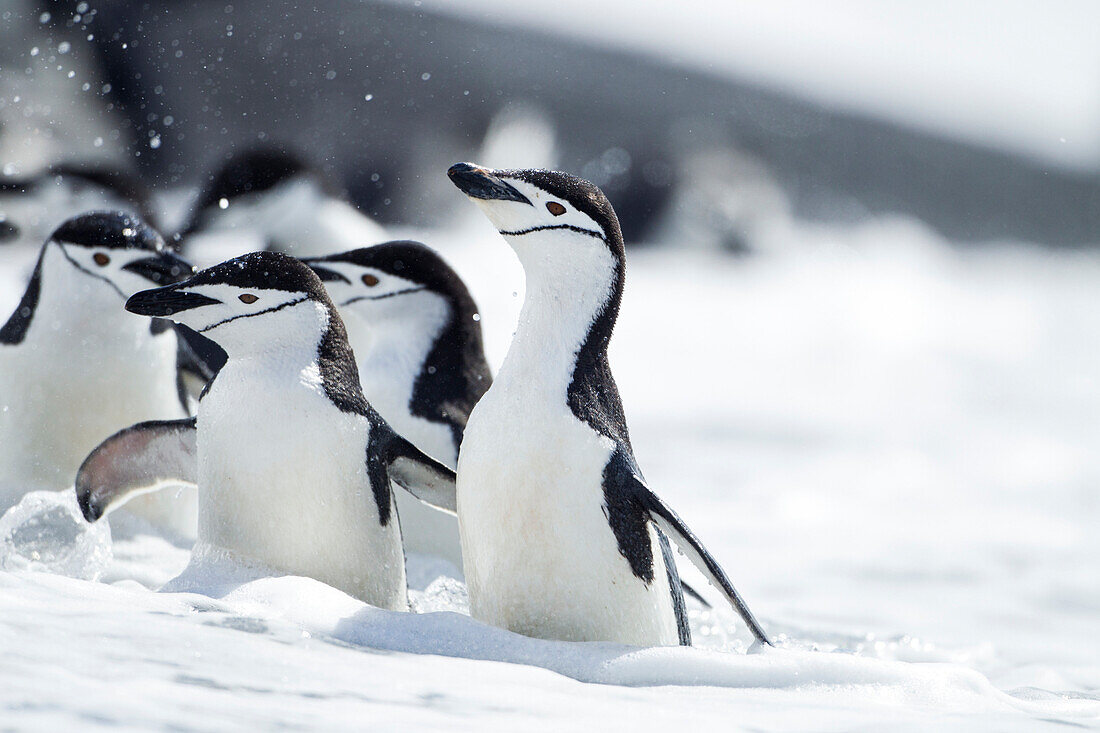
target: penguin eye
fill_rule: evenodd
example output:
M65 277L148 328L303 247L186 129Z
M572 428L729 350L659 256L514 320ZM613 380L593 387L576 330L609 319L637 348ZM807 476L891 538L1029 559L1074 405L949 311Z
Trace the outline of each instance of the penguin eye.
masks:
M250 293L246 293L239 296L240 301L246 304L250 304L255 303L258 299L258 297Z
M556 216L560 216L566 212L566 208L560 203L555 201L551 201L546 204L546 208L552 215Z
M98 252L93 255L93 261L98 265L102 267L108 265L110 262L110 257L102 252Z
M376 286L379 282L379 278L373 275L369 274L364 274L362 277L362 281L366 286L371 287Z

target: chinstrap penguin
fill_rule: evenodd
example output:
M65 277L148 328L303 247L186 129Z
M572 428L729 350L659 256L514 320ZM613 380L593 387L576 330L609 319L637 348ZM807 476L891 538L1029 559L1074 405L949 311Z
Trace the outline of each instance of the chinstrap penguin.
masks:
M61 490L70 486L82 460L99 442L123 426L151 418L174 419L188 415L179 387L177 336L170 330L124 312L123 305L132 292L174 282L193 273L191 266L166 248L160 236L141 220L120 212L99 212L74 217L60 226L42 246L32 275L21 300L0 331L0 480L6 487L3 508L33 488ZM159 497L142 497L127 509L184 534L194 534L195 502L166 493Z
M293 154L277 147L259 147L231 155L211 177L196 201L188 222L175 239L188 248L187 242L196 237L234 235L229 239L238 247L243 235L250 233L255 237L254 247L287 253L299 257L315 256L342 251L385 240L384 229L352 206L339 186L328 177Z
M157 221L147 187L135 176L122 170L102 164L60 163L29 177L0 177L0 245L21 244L37 247L68 218L90 211L103 210L122 210L138 217L155 228Z
M133 313L175 320L218 342L229 358L201 398L196 419L133 426L104 442L82 465L76 484L79 504L90 521L105 512L119 495L167 478L195 482L199 491L199 523L195 557L212 552L278 571L316 578L378 607L407 610L404 558L391 480L449 511L454 511L454 473L397 435L364 399L342 321L317 276L303 263L282 253L256 252L211 267L178 284L134 294L125 307Z
M517 254L525 271L527 290L514 339L495 381L470 415L458 464L457 505L471 612L475 618L530 636L578 641L610 641L638 645L690 644L690 634L669 537L732 603L759 643L769 644L766 635L715 560L667 504L648 488L635 461L620 398L607 360L607 347L618 314L625 278L624 244L616 215L604 194L592 184L569 174L540 170L496 171L461 162L451 167L447 175L486 215Z
M461 279L435 251L418 242L395 241L305 261L318 275L340 311L357 361L360 381L365 396L394 430L425 452L451 468L456 467L459 448L469 413L491 383L491 375L485 359L478 308ZM396 495L406 550L442 556L462 568L460 544L456 519L431 508L401 491Z

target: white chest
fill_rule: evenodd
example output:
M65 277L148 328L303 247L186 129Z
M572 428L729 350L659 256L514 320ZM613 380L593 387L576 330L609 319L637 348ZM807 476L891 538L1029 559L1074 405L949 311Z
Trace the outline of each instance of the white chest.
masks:
M62 320L45 309L38 310L24 341L17 346L0 346L0 476L11 482L56 490L70 486L79 464L98 443L116 431L143 420L180 418L185 415L176 390L176 343L173 334L150 335L148 320L122 312L102 315L98 324L75 324Z
M258 369L247 360L230 361L200 404L198 419L199 505L199 540L280 571L317 578L380 607L406 608L404 566L396 512L385 527L380 524L378 507L368 480L365 463L369 424L362 416L340 412L325 396L316 369Z
M614 449L611 441L597 435L565 409L555 413L531 409L518 392L502 391L496 382L472 413L463 442L458 471L458 510L465 571L474 617L531 636L578 641L613 641L645 645L678 643L664 563L652 529L650 540L655 577L648 586L635 576L620 550L609 522L603 494L603 471Z
M527 292L518 330L496 380L472 412L464 435L457 473L457 504L471 611L476 618L530 636L577 641L611 641L639 645L676 644L678 637L666 571L653 527L648 528L654 578L648 583L634 575L612 529L603 491L603 475L616 444L574 416L568 406L568 391L576 366L576 358L598 310L611 289L609 255L576 238L532 235L513 242L528 275Z

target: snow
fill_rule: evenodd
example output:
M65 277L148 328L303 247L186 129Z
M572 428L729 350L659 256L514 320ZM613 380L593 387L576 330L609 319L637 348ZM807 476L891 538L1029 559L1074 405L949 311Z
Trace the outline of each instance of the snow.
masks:
M884 219L842 227L775 223L765 255L739 259L680 246L629 251L627 290L611 354L638 457L648 480L719 558L779 647L756 651L732 610L689 604L696 649L635 647L534 641L469 619L463 586L429 558L409 556L414 614L376 610L316 581L234 566L215 556L190 559L186 547L114 514L111 538L92 544L112 551L96 582L80 568L14 569L7 544L0 576L0 721L16 729L244 729L557 730L599 726L648 730L682 727L757 730L1032 730L1070 725L1100 729L1100 588L1097 583L1100 457L1100 354L1090 337L1100 331L1100 312L1093 305L1100 278L1100 255L1044 251L1007 243L959 252L912 220ZM408 232L440 250L466 279L481 307L490 363L500 365L522 299L522 273L509 248L476 213L456 231ZM67 497L26 499L0 526L71 527ZM31 257L7 252L0 273L0 313L15 306ZM45 532L61 551L72 534ZM682 563L687 580L702 588L702 580Z

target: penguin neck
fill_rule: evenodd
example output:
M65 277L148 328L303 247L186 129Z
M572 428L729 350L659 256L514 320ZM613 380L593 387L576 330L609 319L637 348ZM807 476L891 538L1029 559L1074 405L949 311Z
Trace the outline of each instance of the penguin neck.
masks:
M593 365L607 365L606 350L618 313L624 281L624 263L608 247L588 236L560 230L508 237L525 270L526 293L516 333L497 380L516 378L548 390L563 401L576 383L586 379Z
M243 318L207 333L226 351L228 358L225 368L234 371L250 380L262 373L273 384L296 385L323 393L331 403L341 411L373 418L374 414L363 396L355 363L343 323L331 303L311 299L278 312L278 317L272 317L259 325L256 319Z
M423 292L375 302L352 304L348 309L349 340L358 362L364 390L369 400L384 414L383 403L408 409L418 375L429 366L426 362L450 315L450 307L443 298ZM369 317L361 317L355 314L357 306L373 309ZM376 309L389 312L372 312Z

